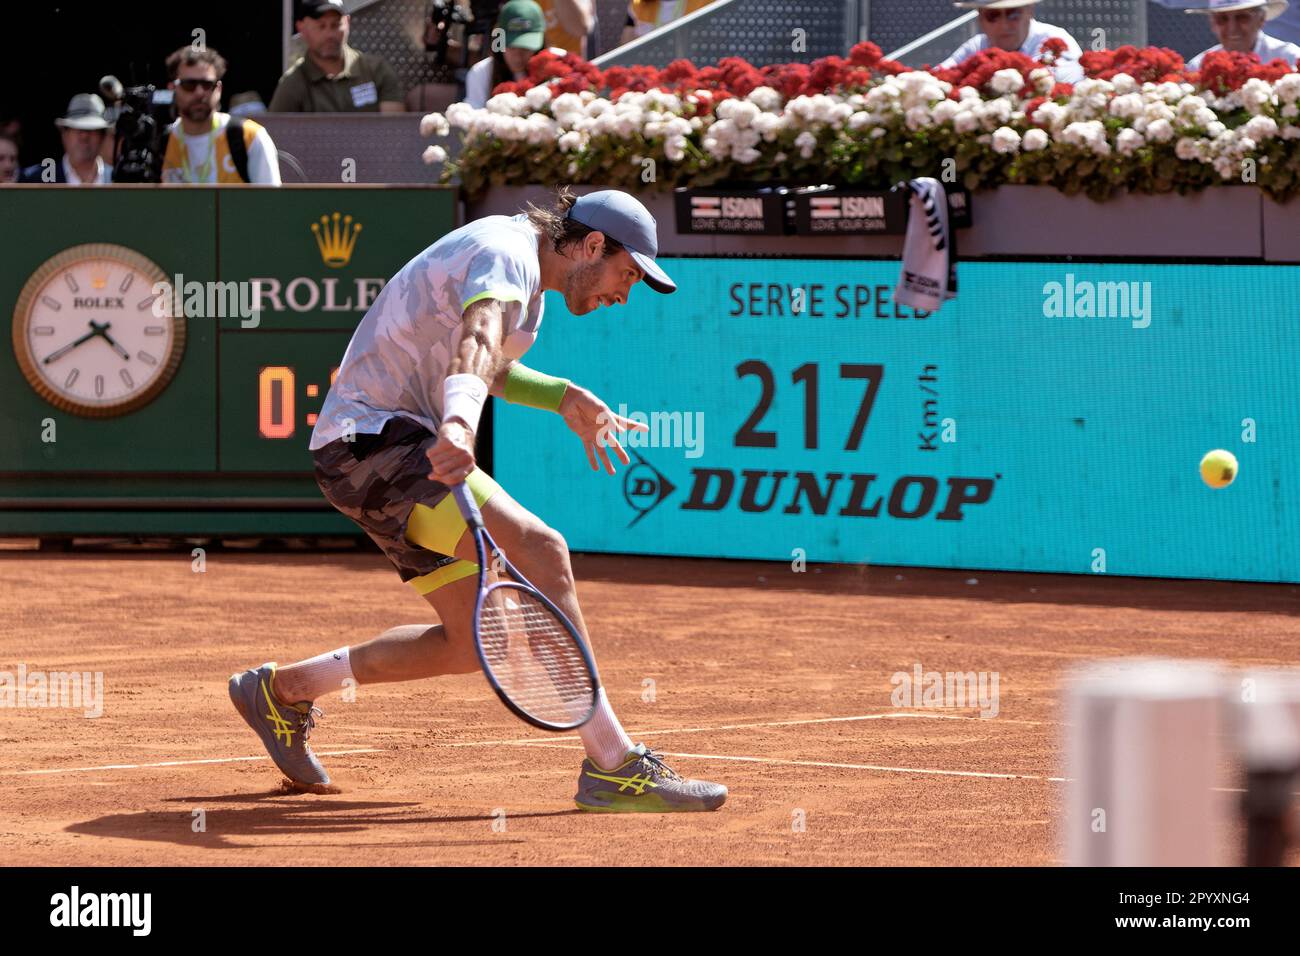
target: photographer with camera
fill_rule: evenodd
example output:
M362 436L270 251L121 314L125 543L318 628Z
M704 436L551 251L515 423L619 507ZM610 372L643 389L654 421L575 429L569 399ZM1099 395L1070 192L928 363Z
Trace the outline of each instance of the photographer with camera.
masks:
M102 160L100 153L108 128L105 104L97 94L81 93L71 99L65 116L55 120L55 124L60 130L64 153L58 163L39 163L22 170L17 181L23 183L45 183L101 185L111 183L113 167Z
M185 46L172 53L166 61L178 119L167 129L163 139L162 181L166 183L256 183L280 185L281 181L276 147L266 129L250 119L219 112L222 88L221 79L226 71L226 61L214 49Z

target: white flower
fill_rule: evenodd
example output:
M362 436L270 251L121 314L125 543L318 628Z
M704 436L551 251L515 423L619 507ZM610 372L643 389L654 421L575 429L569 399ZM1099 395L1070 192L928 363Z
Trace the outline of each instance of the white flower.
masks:
M1288 102L1280 109L1280 115L1286 119L1293 119L1300 115L1300 109L1295 102ZM1300 74L1288 74L1288 76L1295 75L1300 77Z
M1128 156L1133 154L1136 150L1145 144L1144 137L1135 130L1126 128L1119 131L1116 140L1116 150L1122 155Z
M803 159L808 159L812 157L817 145L817 139L815 135L808 131L804 131L797 136L795 140L794 145L799 148L800 154Z
M931 116L929 110L923 106L916 106L907 110L905 116L905 121L906 125L909 130L917 130L932 124Z
M531 110L535 111L540 110L552 100L553 94L549 85L539 85L531 88L525 92L524 99Z
M434 112L423 116L420 122L420 133L422 137L445 136L450 132L450 126L445 116L440 113Z
M957 113L953 119L953 125L956 132L963 133L970 132L977 128L979 121L974 112L967 109L962 109Z
M774 162L778 164L786 162L787 157L786 153L782 152L777 152L773 158Z
M869 135L871 139L878 139L883 137L887 134L887 130L882 127L876 127L871 130Z
M447 121L452 128L467 129L472 122L475 109L466 102L457 102L448 106L446 113Z
M681 162L685 155L686 138L681 136L671 136L665 140L664 147L665 155L668 160L672 162Z
M1133 77L1127 74L1117 74L1111 81L1115 89L1116 93L1122 95L1134 92L1137 88L1137 82Z
M433 145L426 148L422 154L422 158L425 163L430 165L444 162L447 158L446 150L439 146Z
M1111 115L1125 119L1133 119L1144 114L1145 104L1140 94L1133 93L1116 96L1110 100L1108 108Z
M1036 110L1031 118L1036 123L1051 128L1054 132L1058 131L1063 127L1068 116L1067 108L1057 103L1049 101L1044 103Z
M1171 123L1166 120L1161 119L1149 123L1146 129L1146 137L1153 142L1163 143L1168 141L1174 137L1174 129Z
M1293 72L1283 75L1274 85L1273 90L1279 102L1288 105L1295 104L1300 98L1300 72ZM1283 115L1287 115L1284 108Z
M1027 152L1040 150L1045 148L1050 144L1050 139L1047 133L1043 130L1036 127L1028 130L1024 135L1021 142L1021 149Z
M1199 151L1197 141L1190 137L1182 137L1178 141L1175 147L1175 154L1178 159L1186 161L1194 160L1199 158Z
M1107 155L1110 151L1110 146L1107 140L1104 126L1099 121L1091 120L1089 121L1077 121L1067 125L1061 135L1061 139L1068 144L1087 147L1091 151L1099 155Z
M1020 147L1022 137L1014 130L1009 127L1003 126L994 131L992 135L991 144L994 151L1001 154L1016 153Z
M1267 81L1257 78L1251 78L1246 81L1238 92L1245 107L1253 113L1257 113L1264 107L1273 101L1273 89Z
M847 124L849 129L853 131L859 131L871 124L871 117L867 112L859 110L851 115Z
M1252 117L1242 128L1242 133L1257 142L1272 138L1278 134L1279 128L1275 120L1265 115L1259 115Z
M781 94L773 88L765 86L760 86L752 90L746 99L765 112L775 111L780 108L782 101Z
M951 121L961 109L961 105L957 102L953 100L945 98L934 106L931 112L932 121L937 124Z
M557 145L561 152L568 152L582 148L584 136L580 133L575 131L569 131L560 136Z
M733 153L733 159L743 164L752 164L762 157L760 151L753 148L747 147Z
M991 89L1000 94L1015 93L1024 87L1024 79L1018 70L1008 69L995 71L990 81Z
M1035 92L1041 95L1045 95L1050 92L1056 82L1053 73L1048 68L1037 68L1029 72L1029 81Z
M1207 133L1210 138L1215 138L1223 134L1227 128L1222 122L1216 121L1208 124L1205 128Z

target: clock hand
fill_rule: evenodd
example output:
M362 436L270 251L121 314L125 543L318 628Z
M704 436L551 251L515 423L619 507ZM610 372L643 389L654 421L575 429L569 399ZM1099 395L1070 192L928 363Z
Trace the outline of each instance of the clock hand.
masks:
M100 326L96 330L97 334L101 335L116 352L125 360L129 360L129 353L118 344L112 337L108 335L107 331L111 326L111 322L107 322Z
M100 330L96 326L92 319L90 323L92 330L73 342L70 343L50 354L43 359L42 364L49 364L91 338L101 334Z

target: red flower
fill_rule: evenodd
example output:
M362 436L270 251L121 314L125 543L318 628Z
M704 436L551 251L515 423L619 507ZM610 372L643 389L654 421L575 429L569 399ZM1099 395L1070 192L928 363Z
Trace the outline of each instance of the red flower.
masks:
M838 56L827 56L814 61L803 91L806 95L811 95L830 92L840 85L844 77L846 62Z
M1241 88L1248 79L1256 78L1273 82L1291 70L1286 61L1275 59L1267 64L1262 64L1254 53L1222 51L1208 52L1203 59L1197 79L1201 87L1223 93Z
M963 86L984 89L997 71L1012 69L1019 71L1027 86L1029 72L1042 67L1041 63L1017 51L1006 51L996 47L977 52L953 68L930 70L934 75L956 87Z
M849 60L853 65L871 69L883 59L883 54L879 46L871 42L867 41L856 44L851 48Z
M1068 44L1062 39L1058 37L1052 37L1043 43L1040 49L1040 53L1049 53L1056 57L1058 57L1068 49Z
M1179 54L1166 48L1148 47L1139 50L1129 44L1112 51L1087 51L1080 57L1080 64L1087 77L1108 80L1120 74L1129 74L1139 83L1160 81L1167 76L1183 70L1184 62Z

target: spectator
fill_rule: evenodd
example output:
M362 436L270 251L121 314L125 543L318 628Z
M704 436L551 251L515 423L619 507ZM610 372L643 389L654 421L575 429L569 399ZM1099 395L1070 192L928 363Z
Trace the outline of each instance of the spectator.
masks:
M596 22L593 0L537 0L545 20L545 46L558 48L588 59L588 38L593 32Z
M1300 46L1267 36L1262 30L1264 22L1275 18L1288 7L1287 0L1210 0L1210 7L1187 9L1188 13L1209 15L1211 30L1219 37L1220 43L1200 53L1186 64L1189 70L1199 70L1203 57L1208 53L1224 50L1238 52L1254 52L1264 64L1275 58L1281 58L1294 68L1300 53Z
M6 133L0 132L0 184L17 182L19 168L19 150L17 141Z
M1053 65L1053 74L1058 82L1073 83L1083 79L1083 73L1078 61L1082 53L1080 45L1065 29L1033 19L1035 0L967 0L955 3L957 8L977 10L981 33L962 44L939 66L946 69L954 67L972 55L991 48L1016 51L1037 59L1046 40L1056 38L1065 42L1066 48Z
M490 97L492 91L498 84L526 78L528 63L532 56L543 48L545 40L545 21L541 7L533 0L510 0L500 10L495 28L504 32L504 49L496 50L474 64L467 73L465 101L475 108L482 108ZM493 47L497 46L493 30Z
M167 130L161 180L172 183L260 183L277 185L281 182L276 148L265 128L247 118L235 118L218 111L227 62L213 49L184 46L170 55L166 62L178 118Z
M51 182L63 184L109 184L112 180L112 166L104 161L99 154L108 128L103 100L96 94L81 93L74 96L70 102L65 116L54 121L60 131L64 152L58 164L42 163L27 167L19 175L19 182L36 183Z
M230 114L236 116L253 116L267 112L267 108L259 93L255 91L245 91L230 98Z
M628 7L628 17L623 31L622 42L627 43L650 32L709 5L714 0L630 0Z
M268 109L272 112L405 112L403 90L394 70L382 57L357 51L348 44L350 18L344 13L342 0L308 0L301 4L295 26L306 44L307 53L291 65L280 79Z

